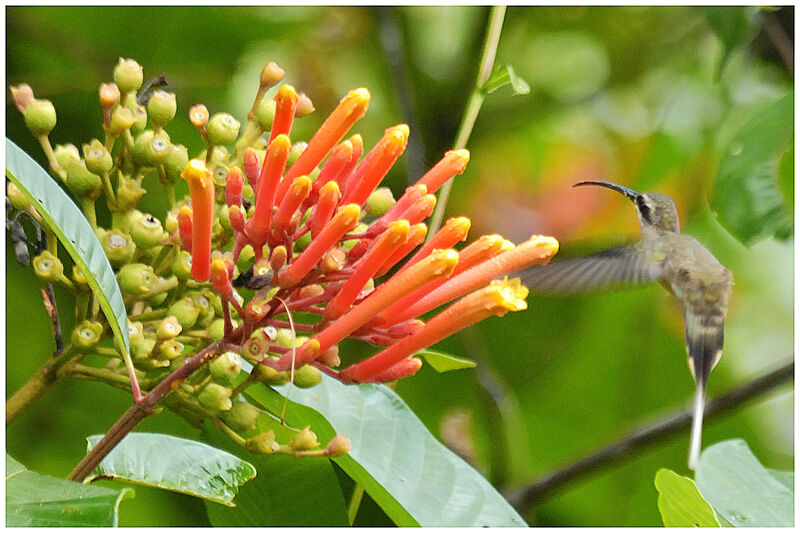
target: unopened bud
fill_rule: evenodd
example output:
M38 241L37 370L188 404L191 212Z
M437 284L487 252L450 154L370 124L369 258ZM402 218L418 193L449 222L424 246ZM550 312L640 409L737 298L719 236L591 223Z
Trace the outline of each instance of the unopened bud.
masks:
M126 59L120 58L118 63L113 70L113 79L121 92L126 93L137 91L141 86L143 82L143 69L134 59Z
M168 310L168 314L174 316L178 321L183 329L189 329L196 324L199 315L199 311L193 300L189 297L185 296L170 306Z
M133 147L134 159L137 165L142 166L156 166L164 163L172 151L169 137L164 130L156 132L152 130L146 130L137 137Z
M256 109L255 118L262 131L268 131L271 127L274 120L276 108L276 102L272 99L263 99Z
M73 160L64 167L67 175L66 184L68 189L73 196L81 198L95 198L99 195L102 184L102 179L98 175L91 172L82 160Z
M310 114L314 112L315 110L313 103L309 97L304 93L299 93L297 97L297 102L295 112L295 117L301 118Z
M275 439L275 435L273 430L269 430L247 440L245 443L245 448L249 451L256 454L271 454L277 451L280 446Z
M84 144L82 148L86 166L89 171L95 174L101 175L110 171L113 166L113 161L110 154L103 144L98 139L93 139L90 144Z
M310 426L306 426L289 442L289 446L296 451L305 451L315 449L320 445L313 431L310 430Z
M13 182L9 181L7 183L7 196L14 208L23 211L27 209L31 205L29 200Z
M35 97L32 88L27 84L19 84L21 85L9 87L16 106L21 113L24 113L27 106Z
M254 429L261 412L257 407L247 402L240 402L238 401L233 403L232 408L221 416L223 420L229 427L238 432L245 432Z
M326 455L329 457L337 457L346 454L352 449L352 445L349 439L340 433L331 439L326 447Z
M365 209L368 214L374 216L380 216L387 212L396 202L392 195L391 190L387 187L380 187L370 194L366 202Z
M217 357L209 366L210 374L216 379L223 382L232 382L239 374L242 367L242 360L238 353L228 351Z
M277 63L270 61L263 68L260 74L260 87L263 89L269 89L278 83L285 76L285 72Z
M336 368L340 366L341 362L338 354L339 352L338 345L333 345L321 353L317 359L320 363L328 367L332 368Z
M108 133L113 136L116 137L120 135L125 131L131 128L137 122L137 118L134 115L133 111L125 107L119 106L112 113L110 122L107 129Z
M232 406L231 395L233 391L229 388L219 384L212 382L205 385L201 391L197 394L197 399L201 406L213 412L224 411L230 410Z
M117 207L122 213L135 207L146 191L135 178L124 176L119 177L117 192Z
M175 255L172 262L171 269L173 274L180 279L187 280L191 278L191 255L188 251L182 250Z
M181 334L182 328L177 320L174 316L168 316L159 323L156 332L157 338L163 340L171 339Z
M320 383L322 379L321 371L312 365L306 364L295 370L293 383L300 388L310 388Z
M100 85L99 92L99 100L100 104L103 109L109 109L118 103L121 95L119 88L115 83L104 83Z
M254 366L251 375L253 380L262 383L269 385L281 385L287 383L289 380L290 376L288 371L278 371L267 365L262 363Z
M175 183L178 179L188 163L189 160L187 148L182 145L176 145L172 144L171 149L164 162L164 168L167 180L170 183Z
M149 214L144 214L134 223L130 225L130 233L133 240L137 247L143 249L149 249L159 244L167 235L163 229L160 220Z
M308 145L306 142L301 141L293 144L288 156L287 167L291 167L294 163L305 150Z
M209 119L209 112L205 105L199 104L190 108L189 115L190 121L193 126L201 132L205 132Z
M217 113L209 120L207 128L208 140L213 144L223 146L233 143L236 139L239 133L240 123L231 115L227 113Z
M140 263L126 264L121 268L117 276L120 286L124 292L136 296L147 294L158 281L158 276L156 276L151 266Z
M323 257L320 263L320 269L324 274L329 274L338 270L345 264L347 256L346 251L339 246L328 251Z
M31 132L37 137L48 134L56 126L56 112L54 107L49 100L32 99L27 105L23 113L26 125Z
M151 95L147 105L147 113L155 128L158 129L162 127L173 119L176 113L177 107L175 94L160 90L156 90Z

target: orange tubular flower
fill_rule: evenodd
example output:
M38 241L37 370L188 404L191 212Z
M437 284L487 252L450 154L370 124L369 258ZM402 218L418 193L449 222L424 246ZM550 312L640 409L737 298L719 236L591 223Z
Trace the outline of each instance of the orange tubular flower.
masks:
M323 351L336 344L366 323L377 314L397 300L416 289L439 277L450 275L458 260L458 254L453 250L438 250L400 275L393 277L381 285L365 299L345 314L331 323L313 338L319 343L319 350ZM297 352L297 360L300 364L309 362L313 357L303 345ZM278 368L288 368L291 364L290 356L283 356L278 362Z
M418 358L413 357L399 361L387 369L364 381L376 383L384 383L415 375L422 366L422 361Z
M363 154L363 140L361 135L357 134L350 137L348 140L351 144L353 148L350 160L342 170L337 178L337 181L341 190L345 190L355 167Z
M407 221L403 220L392 223L365 255L356 264L353 272L337 294L326 307L324 315L326 319L333 320L344 314L356 298L367 282L392 253L398 249L407 239L410 227Z
M312 188L312 181L306 176L301 176L294 179L287 193L282 200L278 209L273 216L272 225L276 232L280 232L287 229L295 212L310 193Z
M288 135L292 125L298 100L298 96L294 88L290 85L283 85L278 91L274 98L276 104L275 113L269 139L270 144L278 135L283 134Z
M428 255L435 249L444 249L453 247L456 244L466 239L471 226L471 221L465 217L449 218L443 227L432 237L430 241L417 251L396 273L400 273Z
M213 291L225 299L229 299L233 297L233 287L230 280L229 272L224 260L220 259L215 259L210 266L210 273L209 275Z
M268 148L255 191L255 212L253 216L247 223L246 232L253 245L254 249L264 244L269 233L272 210L275 202L277 186L281 175L286 165L291 147L289 137L285 135L278 135Z
M308 143L307 147L287 173L284 179L288 180L301 175L308 175L319 163L331 149L366 112L370 97L369 92L364 87L351 91L342 99L337 107L319 128Z
M527 308L525 299L529 291L516 279L511 281L505 280L501 281L495 280L485 287L465 296L433 318L418 331L379 353L362 362L349 367L342 371L338 376L343 382L358 382L369 381L420 350L425 348L462 329L491 316L503 316L509 311L519 311Z
M424 242L427 235L427 226L423 223L419 223L411 226L406 243L403 245L388 258L375 274L375 277L379 277L385 274L396 264L411 252L415 248Z
M178 222L178 230L182 249L192 253L192 208L184 204L180 209L177 216Z
M354 203L362 207L369 196L384 177L394 163L405 150L409 133L408 125L402 124L386 130L384 136L367 155L349 179L343 197L343 203Z
M320 260L325 253L338 243L343 236L357 225L360 212L360 206L349 204L339 208L336 214L320 233L300 255L296 257L288 267L278 274L278 284L282 287L290 287L296 285Z
M313 186L314 195L320 191L327 183L337 180L341 173L350 161L353 153L353 144L349 141L344 141L334 147L325 163L322 167L318 176L314 181Z
M193 158L187 165L181 175L188 182L192 204L192 266L191 273L194 281L205 281L209 277L211 238L214 211L215 193L213 179L204 162Z
M461 150L453 150L446 152L442 159L421 178L417 181L415 185L426 185L428 189L429 193L434 193L449 179L463 172L470 158L469 150L463 149Z
M244 213L240 205L232 205L229 209L229 220L234 231L238 233L243 233L245 226L245 220Z
M398 218L402 218L408 220L410 224L415 224L420 222L430 216L433 211L436 204L436 196L432 194L428 194L419 199Z
M225 193L226 203L229 207L242 204L242 191L245 178L241 170L237 165L231 168L226 177L226 186Z
M558 242L551 237L547 237L536 235L515 247L453 277L443 284L406 308L393 315L382 314L376 319L385 327L422 314L466 293L474 290L499 277L536 265L546 264L558 249Z
M316 238L333 215L341 197L338 185L335 181L330 181L319 190L318 200L311 218L310 224L310 228L312 239Z

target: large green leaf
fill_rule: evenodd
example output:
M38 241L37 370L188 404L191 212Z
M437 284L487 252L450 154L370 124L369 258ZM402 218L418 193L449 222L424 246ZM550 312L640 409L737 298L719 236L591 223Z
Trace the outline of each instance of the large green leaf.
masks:
M658 506L665 527L721 527L716 519L712 507L703 499L693 481L687 477L681 476L671 470L662 468L655 475L655 486L659 494L658 499Z
M697 486L703 496L714 508L721 515L733 525L739 527L790 527L794 525L794 499L793 490L786 485L786 475L782 472L780 480L759 463L743 440L730 440L715 444L704 451L700 459L696 474Z
M759 24L758 7L736 6L705 6L700 8L706 21L720 40L723 50L720 68L724 65L731 53L739 46L747 43L756 36Z
M209 520L216 527L311 527L320 526L335 527L348 525L346 507L337 476L329 459L323 458L296 458L284 455L254 455L236 446L208 422L203 433L204 439L218 447L226 449L255 465L258 472L257 477L242 487L236 498L236 508L229 508L210 502L206 503Z
M343 433L353 444L349 454L335 459L336 463L365 490L396 524L402 526L524 526L525 522L497 491L478 472L438 441L425 427L399 396L386 386L369 384L354 386L345 385L324 375L322 382L309 390L285 386L278 389L280 393L266 387L250 387L246 393L273 410L283 408L283 395L288 395L292 409L287 409L287 419L296 425L310 423L322 441L336 433ZM314 411L299 409L291 403L309 407Z
M199 497L231 506L240 486L257 475L254 466L229 453L199 442L167 435L144 433L130 433L107 455L93 473L93 478L107 478L156 487ZM100 441L102 435L88 436L89 450Z
M124 499L133 495L132 489L113 490L105 488L85 485L40 474L27 470L19 462L6 455L6 526L15 527L109 527L117 525L119 503Z
M112 268L92 228L80 210L64 191L60 188L39 164L9 139L6 139L6 176L24 193L65 248L82 272L97 298L121 349L128 351L129 346L126 308Z
M779 187L779 164L785 151L790 147L793 136L793 91L781 98L756 109L750 119L745 122L726 147L717 174L712 208L718 213L720 221L736 238L748 245L773 235L779 239L786 239L792 235L792 214L786 203Z

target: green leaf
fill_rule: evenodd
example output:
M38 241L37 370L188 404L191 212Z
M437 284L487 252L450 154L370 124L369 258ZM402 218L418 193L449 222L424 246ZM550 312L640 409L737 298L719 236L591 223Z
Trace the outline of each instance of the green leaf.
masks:
M232 501L240 486L257 475L252 465L229 453L196 441L166 435L146 433L130 433L107 455L93 473L93 478L109 478L184 493L235 507ZM102 435L88 436L89 450L100 441Z
M479 526L525 526L525 522L495 489L478 472L434 438L398 395L386 386L369 384L349 386L323 375L322 383L307 390L285 386L278 388L280 394L266 386L250 387L246 392L270 409L280 411L285 403L281 394L288 395L287 420L295 425L310 424L322 441L340 432L350 439L352 447L351 453L333 460L361 486L398 526L439 526L456 527ZM300 408L297 404L309 407L314 411Z
M133 496L133 491L129 489L115 490L87 485L43 475L27 470L18 462L7 455L6 490L6 527L112 527L117 525L119 504L122 500Z
M789 211L794 212L794 147L792 144L781 159L778 170L779 174L779 183L784 202L787 204Z
M435 370L440 373L469 368L474 368L477 366L475 362L471 360L440 352L431 350L423 350L415 354L415 356L420 356Z
M786 239L792 235L792 213L786 204L779 188L778 167L783 153L791 146L793 137L793 91L781 98L758 108L742 126L725 149L717 174L712 208L716 211L723 226L738 239L747 245L773 235L778 239Z
M47 225L56 235L83 274L92 290L97 297L117 341L118 346L128 353L129 345L126 308L112 268L94 232L82 213L65 192L59 187L42 167L33 159L9 139L6 139L6 176L21 190L43 218Z
M285 455L256 455L236 446L208 422L203 431L203 438L218 447L226 449L256 466L259 476L242 487L236 498L237 507L233 509L206 501L208 518L214 527L307 527L324 526L329 527L348 526L346 507L337 476L329 459L323 458L296 458Z
M771 475L777 480L789 489L793 491L794 487L794 473L789 471L779 471L772 469L767 469L770 475Z
M658 500L658 506L665 527L721 527L716 519L712 508L702 497L691 479L679 475L671 470L662 468L657 473L655 477L655 487L659 493Z
M791 527L794 523L794 499L793 490L785 485L786 479L779 480L763 467L742 440L729 440L714 445L706 449L701 456L696 474L696 483L701 493L720 515L736 527Z
M480 90L486 94L489 94L506 85L510 84L515 94L521 94L519 95L529 94L530 90L530 86L523 79L516 75L511 65L497 65L490 76L485 83L481 86Z

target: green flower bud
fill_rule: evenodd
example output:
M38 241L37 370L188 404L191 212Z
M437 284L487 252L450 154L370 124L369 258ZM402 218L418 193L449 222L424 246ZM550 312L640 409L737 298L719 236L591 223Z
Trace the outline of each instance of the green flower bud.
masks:
M138 104L135 93L129 93L126 97L124 106L130 110L135 121L130 128L131 133L135 136L141 134L146 129L147 121L147 115L145 107Z
M111 155L102 143L98 139L93 139L90 144L83 144L83 153L86 166L89 171L95 174L101 175L110 171L113 166L113 161Z
M63 277L63 266L60 260L53 254L46 250L33 259L33 265L36 276L46 282L50 282L57 281Z
M297 347L301 346L307 339L306 337L302 336L297 336L293 335L291 329L285 328L278 328L277 333L276 342L281 346L286 348Z
M121 92L126 93L137 91L141 86L143 82L143 69L134 59L126 59L120 58L118 63L113 70L113 79Z
M135 263L123 265L116 277L123 291L131 295L138 296L147 294L158 281L158 277L154 272L151 266L140 263Z
M74 161L79 161L81 157L79 150L75 145L69 143L65 145L56 145L54 152L55 157L60 167L65 168Z
M221 227L224 231L228 232L232 231L232 227L230 222L229 213L229 207L226 205L221 205L217 218L219 222Z
M168 295L165 291L152 296L149 300L153 306L157 307L162 305L167 299Z
M224 319L220 318L213 320L207 329L208 334L213 341L220 340L224 335Z
M75 285L81 290L88 290L89 286L86 278L82 270L75 264L72 269L72 279Z
M73 196L80 197L96 198L99 195L102 184L100 176L89 171L85 164L82 160L71 160L63 167L67 174L66 183L67 187Z
M256 110L255 117L262 131L269 131L275 118L276 104L274 100L270 98L266 98L261 101Z
M31 205L29 201L22 191L12 182L10 180L7 184L7 195L13 207L19 210L25 210Z
M175 94L161 90L157 90L152 92L147 105L147 113L155 128L158 129L166 124L173 119L176 113L177 107Z
M125 107L119 106L112 112L109 125L106 129L108 133L114 137L117 137L137 123L137 118L131 110Z
M159 352L156 359L169 361L178 357L183 353L184 345L174 339L170 339L163 342L159 345Z
M391 190L387 187L380 187L370 194L367 200L365 207L367 214L374 216L378 216L382 215L390 209L396 202L392 195Z
M268 385L281 385L287 383L289 380L290 376L288 371L278 371L267 365L260 363L262 364L255 365L251 373L252 379L258 382L267 384Z
M102 337L103 327L102 323L85 320L73 330L71 337L71 341L74 347L82 351L91 349L99 343Z
M240 123L231 115L227 113L218 113L211 117L207 126L207 133L209 141L214 145L224 146L233 143L236 139L239 133Z
M242 360L238 353L229 351L223 353L210 363L209 368L211 375L217 380L228 383L234 380L240 373L242 366Z
M326 447L326 455L329 457L337 457L346 454L352 449L352 445L349 439L342 434L340 433L331 439Z
M188 295L192 300L199 313L198 317L197 324L203 327L207 327L215 317L215 312L214 308L216 300L220 300L210 291L201 291L199 292L193 292Z
M309 246L312 241L311 232L305 232L302 236L295 241L293 248L295 252L300 252L304 250Z
M35 99L28 103L23 113L25 123L29 130L37 137L48 134L56 126L56 112L54 107L50 101Z
M257 436L249 439L245 442L245 448L252 453L259 454L271 454L277 451L280 447L280 446L275 439L275 435L273 430L268 430L268 431Z
M142 352L145 346L145 337L143 331L143 324L140 322L132 322L128 319L128 336L132 355L136 358L142 357ZM143 356L146 357L146 352Z
M160 322L157 328L156 333L158 339L163 340L171 339L181 334L182 328L177 319L173 316L168 316Z
M233 391L229 388L224 386L210 381L198 394L197 399L201 406L210 411L214 412L230 410L232 406L231 395Z
M246 271L249 267L250 263L255 256L255 254L252 245L247 244L241 251L237 260L236 265L240 272Z
M257 407L247 402L242 402L238 401L232 404L231 409L223 414L222 418L225 423L235 431L240 432L245 432L254 429L261 412Z
M294 384L300 388L310 388L320 383L322 379L322 375L321 371L312 365L306 364L295 370L294 375Z
M191 278L191 269L192 261L191 254L187 251L183 250L178 252L173 259L171 266L171 270L174 275L180 279L187 280Z
M104 231L98 237L105 253L112 265L117 268L130 262L132 259L136 250L136 246L131 236L124 232L113 229L108 231Z
M166 231L171 234L178 230L178 221L177 216L180 206L184 204L181 203L171 209L167 212L164 226Z
M134 160L137 165L142 166L156 166L164 163L171 151L171 146L169 137L165 131L154 132L153 130L146 130L137 137L134 144Z
M189 161L187 148L182 145L171 145L171 150L164 161L164 167L166 176L169 182L173 183L177 181L185 168Z
M162 228L161 221L149 214L145 214L137 219L135 223L131 223L130 228L130 233L133 240L137 247L144 249L148 249L157 246L167 235Z
M168 315L174 316L178 321L182 328L187 330L194 326L197 321L199 314L198 308L190 297L186 296L169 306Z
M320 445L313 431L310 430L310 426L306 426L289 442L289 446L296 451L305 451L315 449Z
M135 207L146 191L139 183L137 180L126 176L120 176L117 191L117 206L120 211L125 212Z

